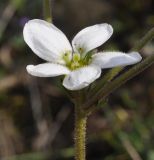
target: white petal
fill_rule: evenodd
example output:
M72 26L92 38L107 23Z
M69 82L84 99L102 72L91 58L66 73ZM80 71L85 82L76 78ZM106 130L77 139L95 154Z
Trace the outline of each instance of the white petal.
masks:
M32 65L28 65L26 68L28 73L34 76L41 77L54 77L56 76L69 74L70 72L65 66L57 64L49 63L42 63L44 64L35 65L37 66Z
M111 25L104 23L103 24L99 24L85 28L78 33L74 38L72 42L73 48L77 53L80 50L84 50L82 51L86 52L90 51L100 46L110 38L113 32L113 29Z
M56 27L52 24L42 20L36 19L32 20L31 20L25 25L23 33L24 39L25 41L33 51L33 52L41 58L47 61L54 62L52 61L56 62L59 61L65 51L72 51L71 45L65 35Z
M141 61L142 58L138 52L132 52L128 54L120 52L100 52L100 53L93 55L93 59L92 64L94 64L100 66L102 68L110 68L120 66L125 66L134 64L140 61Z
M97 66L89 65L91 66L84 67L71 72L71 73L64 78L63 82L63 86L68 89L71 90L79 90L86 87L98 78L100 77L101 73L101 68L99 67L95 67Z

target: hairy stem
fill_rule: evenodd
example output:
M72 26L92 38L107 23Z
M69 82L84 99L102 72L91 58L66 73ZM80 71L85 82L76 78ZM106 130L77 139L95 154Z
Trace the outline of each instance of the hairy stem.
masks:
M52 4L51 0L43 0L43 9L44 15L44 19L49 22L52 23Z
M75 128L74 133L75 131L74 135L75 147L75 159L78 160L85 160L86 158L86 150L85 146L86 142L86 128L87 116L85 115L81 109L81 105L77 104L75 104ZM51 1L53 0L43 0L44 17L45 20L51 23L52 23L52 8L51 8L52 6ZM70 98L72 99L72 96L70 97L70 94L68 94ZM82 97L81 98L80 96L79 101L81 101Z
M82 106L76 105L75 106L75 134L74 132L75 136L74 138L75 142L75 159L78 160L85 160L86 158L86 147L85 149L86 143L86 127L87 117L83 115L80 107Z

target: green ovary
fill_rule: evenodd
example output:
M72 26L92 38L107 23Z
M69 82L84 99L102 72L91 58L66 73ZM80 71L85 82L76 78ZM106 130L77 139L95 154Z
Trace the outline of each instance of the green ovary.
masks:
M70 58L71 56L70 55L71 53L70 52L66 52L63 57L63 59L65 62L67 67L71 70L75 70L79 68L83 67L87 65L91 62L91 56L86 56L82 58L81 58L80 54L76 53L74 53L72 58Z

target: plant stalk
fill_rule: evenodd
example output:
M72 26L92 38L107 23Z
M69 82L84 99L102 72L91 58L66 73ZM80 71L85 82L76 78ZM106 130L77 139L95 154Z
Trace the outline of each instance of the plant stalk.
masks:
M139 51L150 41L154 38L154 27L152 28L147 32L143 38L140 39L142 40L139 40L131 50L134 51Z
M51 0L43 0L43 7L44 19L49 22L52 23L52 5Z
M75 146L75 160L85 160L86 158L86 128L87 118L83 113L82 115L82 111L80 107L82 106L79 105L75 105L75 134L74 132L75 136L74 134L75 138L74 136Z

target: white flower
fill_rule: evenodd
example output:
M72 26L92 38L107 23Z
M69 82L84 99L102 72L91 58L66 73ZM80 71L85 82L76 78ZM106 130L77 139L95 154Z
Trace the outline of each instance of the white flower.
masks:
M103 24L99 24L92 26L86 28L80 31L74 38L72 42L72 47L64 33L52 24L42 20L36 19L31 20L25 25L23 33L25 41L36 55L48 62L34 66L35 65L28 65L27 68L28 73L34 76L43 77L52 77L62 75L66 75L63 81L63 86L70 90L79 90L87 86L100 77L101 73L101 69L106 68L110 68L120 66L124 66L134 64L138 62L142 59L139 53L135 52L130 52L132 53L127 54L120 52L103 52L95 53L94 49L100 46L108 40L111 36L113 32L111 25L105 23Z

